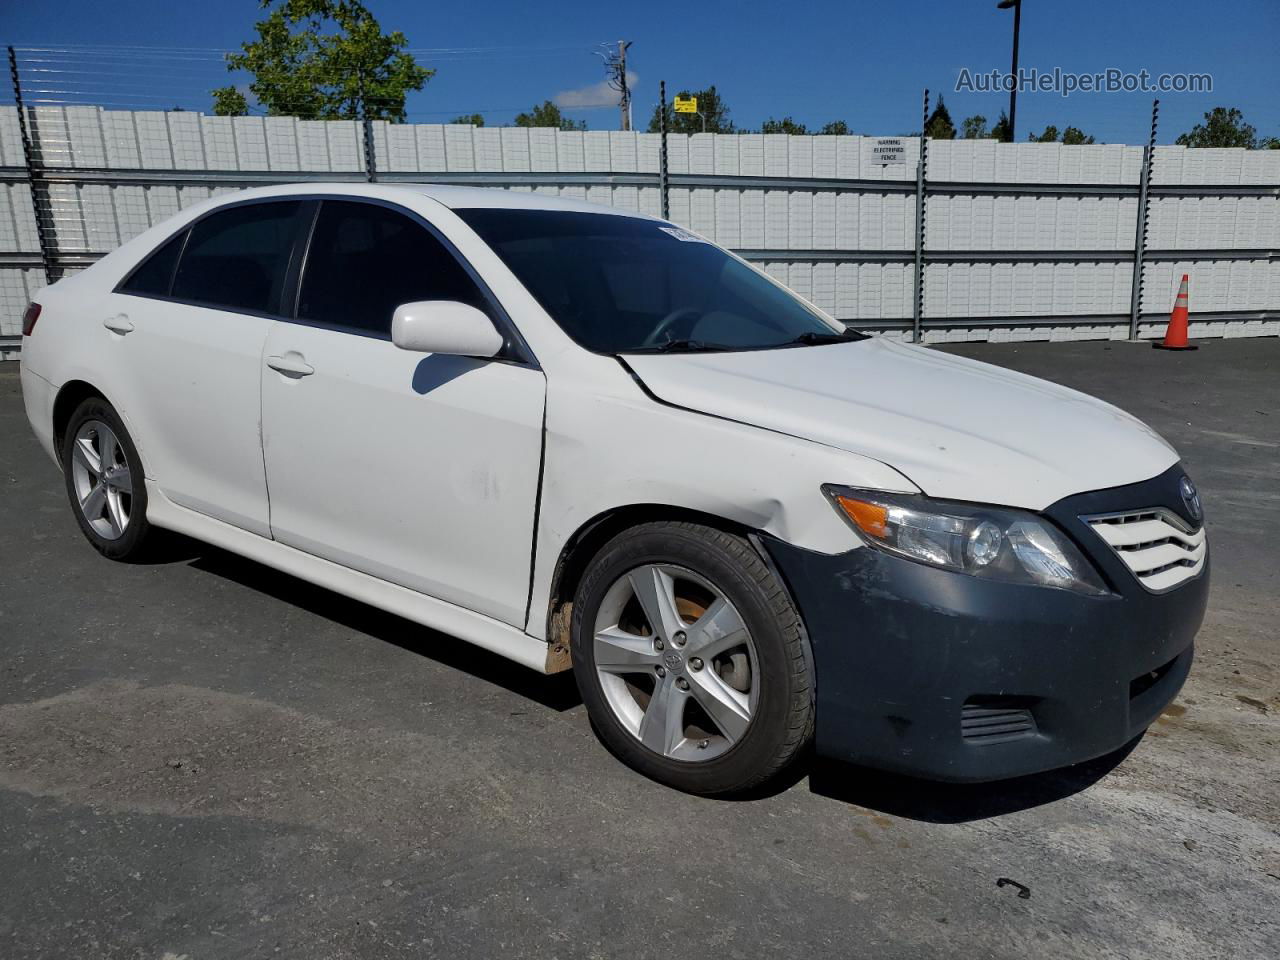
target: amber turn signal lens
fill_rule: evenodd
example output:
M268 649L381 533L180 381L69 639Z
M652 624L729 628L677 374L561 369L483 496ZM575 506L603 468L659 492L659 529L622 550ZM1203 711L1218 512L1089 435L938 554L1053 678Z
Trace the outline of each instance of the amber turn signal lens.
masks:
M855 499L837 494L834 498L846 515L864 532L877 539L885 539L890 535L887 524L888 510L885 506Z

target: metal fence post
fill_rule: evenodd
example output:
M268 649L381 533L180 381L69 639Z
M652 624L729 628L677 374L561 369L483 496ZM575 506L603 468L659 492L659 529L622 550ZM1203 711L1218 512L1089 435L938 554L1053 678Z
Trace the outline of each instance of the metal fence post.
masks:
M660 160L659 181L661 200L661 214L664 219L670 219L669 206L669 179L667 142L668 130L666 108L665 81L660 81Z
M1159 99L1153 100L1151 129L1148 142L1144 148L1143 163L1140 177L1129 324L1129 340L1137 340L1143 278L1145 249L1149 223L1149 190L1157 128Z
M363 148L365 164L366 180L371 183L377 181L376 155L373 134L373 130L366 99L363 72L358 73L358 85L360 101L360 113L362 126Z
M9 45L8 56L12 85L19 123L27 182L29 188L43 270L47 285L55 282L56 239L48 229L41 213L42 206L38 167L29 130L14 47ZM49 202L46 196L45 205Z
M922 130L920 136L919 156L917 166L916 199L915 259L913 293L913 343L920 343L922 339L923 289L925 227L925 195L928 140L926 128L929 110L929 92L927 88L924 92Z

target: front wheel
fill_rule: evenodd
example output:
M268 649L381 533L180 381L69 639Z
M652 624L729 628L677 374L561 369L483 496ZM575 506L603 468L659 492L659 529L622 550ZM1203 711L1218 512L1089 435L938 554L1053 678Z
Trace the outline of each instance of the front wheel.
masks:
M686 522L655 522L626 530L603 547L580 585L574 604L572 642L575 676L588 711L602 739L613 752L643 774L682 790L702 794L736 793L755 788L779 774L805 747L813 731L812 673L799 617L785 588L746 539L713 528Z

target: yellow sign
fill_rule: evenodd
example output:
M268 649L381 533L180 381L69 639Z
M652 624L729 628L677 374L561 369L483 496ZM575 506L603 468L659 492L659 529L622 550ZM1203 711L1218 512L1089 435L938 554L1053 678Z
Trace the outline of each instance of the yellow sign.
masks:
M676 95L673 102L675 112L682 113L697 114L697 97L683 97Z

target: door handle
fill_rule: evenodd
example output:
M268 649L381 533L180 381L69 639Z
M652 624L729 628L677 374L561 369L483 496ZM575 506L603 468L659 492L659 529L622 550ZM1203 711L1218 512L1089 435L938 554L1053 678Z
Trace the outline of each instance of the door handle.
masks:
M304 357L299 353L291 351L282 356L268 356L265 361L269 367L287 376L298 379L315 373L315 368L306 362Z
M135 329L134 325L124 313L119 315L108 317L103 322L104 327L113 332L122 335L129 333Z

